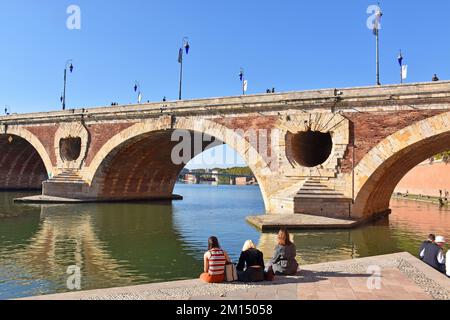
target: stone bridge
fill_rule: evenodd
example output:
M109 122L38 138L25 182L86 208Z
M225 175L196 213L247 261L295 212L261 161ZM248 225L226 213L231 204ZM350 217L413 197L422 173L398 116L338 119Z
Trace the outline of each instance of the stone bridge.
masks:
M268 214L290 214L299 213L365 220L389 213L390 198L397 184L405 174L418 164L436 154L450 149L450 81L388 86L322 90L206 99L87 109L79 109L55 112L5 116L0 118L0 188L4 190L25 189L42 189L42 195L53 200L114 201L149 199L171 199L176 179L186 163L174 161L174 153L187 161L206 149L208 140L227 144L245 159L259 182ZM196 139L191 140L192 150L179 150L181 133L205 138L198 148L194 146Z

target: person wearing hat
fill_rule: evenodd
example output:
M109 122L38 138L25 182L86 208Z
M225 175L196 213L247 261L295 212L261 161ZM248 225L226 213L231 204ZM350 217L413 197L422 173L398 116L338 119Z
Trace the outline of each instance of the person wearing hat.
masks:
M423 250L420 255L424 262L440 272L445 273L445 258L444 254L443 247L446 242L444 236L436 236L435 243L430 244L426 246Z

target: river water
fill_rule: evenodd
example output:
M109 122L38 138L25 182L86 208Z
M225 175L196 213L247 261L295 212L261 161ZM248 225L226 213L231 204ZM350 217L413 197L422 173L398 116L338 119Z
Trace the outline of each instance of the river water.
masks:
M134 203L63 205L15 205L12 200L30 193L0 193L0 299L14 298L67 291L68 266L78 266L81 270L81 286L83 290L194 278L202 271L202 258L209 235L216 235L233 259L237 259L244 241L251 238L264 253L265 257L269 258L275 245L275 233L261 233L245 222L245 216L252 214L261 214L264 210L262 198L258 187L191 185L177 185L175 192L184 196L184 200L171 203ZM392 205L393 213L389 219L353 230L311 231L293 233L301 264L339 260L405 251L415 254L422 241L430 231L450 238L450 210L431 204L393 200Z

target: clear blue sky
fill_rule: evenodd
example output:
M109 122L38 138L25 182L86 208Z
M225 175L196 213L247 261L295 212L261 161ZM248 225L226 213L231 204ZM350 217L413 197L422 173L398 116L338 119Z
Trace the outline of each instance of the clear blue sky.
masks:
M62 92L63 68L67 59L74 59L75 71L69 78L67 102L69 108L107 105L114 101L121 103L134 102L136 98L132 88L135 80L140 81L145 100L157 101L166 96L170 99L177 99L179 66L177 62L178 49L184 36L190 36L191 51L185 62L185 99L240 94L239 68L244 66L249 83L249 94L264 92L266 88L274 87L279 91L370 85L374 83L374 37L366 25L368 6L377 2L362 0L328 1L205 0L185 1L166 0L162 1L50 0L0 0L0 37L2 44L0 52L0 106L9 104L15 113L55 110L60 108L59 98ZM443 79L450 79L450 42L448 36L450 29L450 4L448 0L421 1L393 0L380 2L384 13L381 35L381 83L395 83L399 81L398 52L401 47L410 70L407 82L429 81L435 72ZM73 3L81 7L81 30L66 29L67 7Z

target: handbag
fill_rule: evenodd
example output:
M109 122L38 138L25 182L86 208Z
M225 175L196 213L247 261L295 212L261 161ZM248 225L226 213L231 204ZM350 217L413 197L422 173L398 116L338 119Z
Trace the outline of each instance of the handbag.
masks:
M233 282L238 280L236 265L235 265L231 263L225 265L225 281L228 282Z
M265 281L273 281L275 277L275 275L272 267L271 265L265 273L264 271L264 275Z

